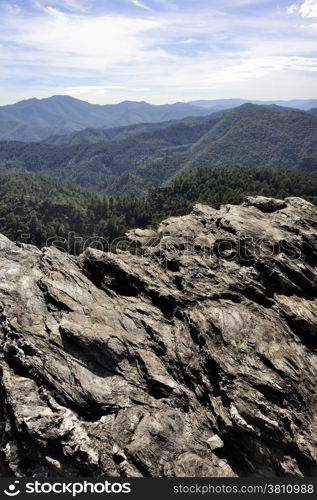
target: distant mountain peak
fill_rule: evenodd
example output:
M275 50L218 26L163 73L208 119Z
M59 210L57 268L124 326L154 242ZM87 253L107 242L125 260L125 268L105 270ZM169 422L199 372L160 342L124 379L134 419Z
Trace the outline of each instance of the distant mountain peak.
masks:
M69 100L75 100L75 101L79 100L79 99L69 95L59 94L57 94L50 97L46 98L46 100L51 99Z

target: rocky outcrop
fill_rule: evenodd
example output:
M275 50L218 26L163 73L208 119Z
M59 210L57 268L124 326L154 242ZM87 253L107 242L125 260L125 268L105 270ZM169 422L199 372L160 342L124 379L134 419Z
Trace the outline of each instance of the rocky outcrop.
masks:
M237 476L316 475L317 449L316 445L317 427L316 394L317 306L317 212L314 206L300 198L290 198L284 201L248 198L242 206L225 206L218 210L198 204L190 215L163 221L156 233L131 232L131 252L107 253L88 248L78 259L52 248L38 249L32 246L14 244L4 237L0 239L1 457L2 474L46 476Z

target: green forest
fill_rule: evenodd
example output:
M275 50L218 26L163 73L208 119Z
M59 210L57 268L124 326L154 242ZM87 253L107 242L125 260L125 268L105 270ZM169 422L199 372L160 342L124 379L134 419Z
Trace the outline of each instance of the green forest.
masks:
M82 250L83 242L90 238L93 247L93 237L101 237L109 242L124 235L127 230L136 227L144 228L157 226L161 220L170 216L189 214L195 203L200 202L217 208L222 204L234 204L241 203L244 197L250 195L261 195L282 198L289 196L299 196L317 204L317 172L306 172L233 166L219 167L209 166L184 171L176 176L168 185L151 190L144 196L129 194L125 196L110 196L80 187L74 184L47 177L27 174L0 175L0 232L11 239L26 243L33 243L39 246L49 245L58 240L57 246L68 250L73 253L78 253Z

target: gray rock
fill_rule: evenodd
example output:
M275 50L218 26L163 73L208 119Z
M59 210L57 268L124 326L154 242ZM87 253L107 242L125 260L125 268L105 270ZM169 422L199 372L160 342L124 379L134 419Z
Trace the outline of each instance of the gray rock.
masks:
M203 476L228 477L238 475L307 476L316 474L317 406L316 402L317 298L317 210L313 205L298 198L269 202L273 210L264 210L263 199L249 200L242 206L225 205L219 211L198 204L190 215L162 221L157 242L138 231L131 232L132 239L145 237L135 252L116 254L89 249L77 259L52 248L39 250L29 245L20 246L0 237L0 273L1 465L16 476Z
M263 212L267 212L269 213L286 208L287 204L284 200L280 200L272 198L262 197L264 196L260 196L256 197L246 197L245 202L244 200L243 206L254 206Z
M159 239L159 235L156 231L149 229L133 229L135 230L130 230L126 235L129 239L137 243L137 244L146 245L157 243L158 239Z
M215 450L220 449L224 447L224 444L221 438L216 434L214 436L210 437L207 441L207 443L209 447L211 450Z

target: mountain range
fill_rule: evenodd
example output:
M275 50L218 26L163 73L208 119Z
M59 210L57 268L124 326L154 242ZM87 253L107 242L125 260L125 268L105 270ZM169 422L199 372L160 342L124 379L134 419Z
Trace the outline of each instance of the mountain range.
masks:
M222 110L236 107L246 103L249 103L261 105L274 105L291 108L307 111L312 108L316 107L317 101L316 99L304 99L284 100L266 101L256 100L234 99L218 99L214 100L200 100L190 101L189 104L200 107Z
M180 119L187 116L205 115L210 113L211 110L184 103L169 104L157 106L142 102L125 101L118 104L104 105L91 104L68 96L54 96L46 99L32 99L20 102L16 104L0 107L0 140L41 141L53 134L63 134L90 127L94 128L123 126L147 122L152 123L161 122L173 119Z
M29 142L43 141L53 135L63 135L88 128L110 128L147 123L157 123L172 120L177 120L187 117L204 116L217 111L221 111L239 106L249 102L256 104L273 104L285 107L301 109L306 111L317 106L317 100L270 101L266 102L238 99L213 100L159 105L153 105L143 101L141 102L125 101L118 104L102 105L92 104L66 95L58 95L49 98L41 99L33 98L10 105L0 107L0 140L15 140Z
M276 106L245 104L236 108L214 113L204 117L196 117L154 125L132 126L130 132L126 128L106 131L114 141L100 137L102 142L91 144L84 144L56 145L15 142L4 142L0 144L0 173L22 172L27 173L43 174L67 180L114 195L119 195L131 192L141 194L168 181L178 172L188 168L206 165L225 165L260 166L308 170L317 170L317 118L310 113ZM78 133L84 135L87 142L87 131Z

